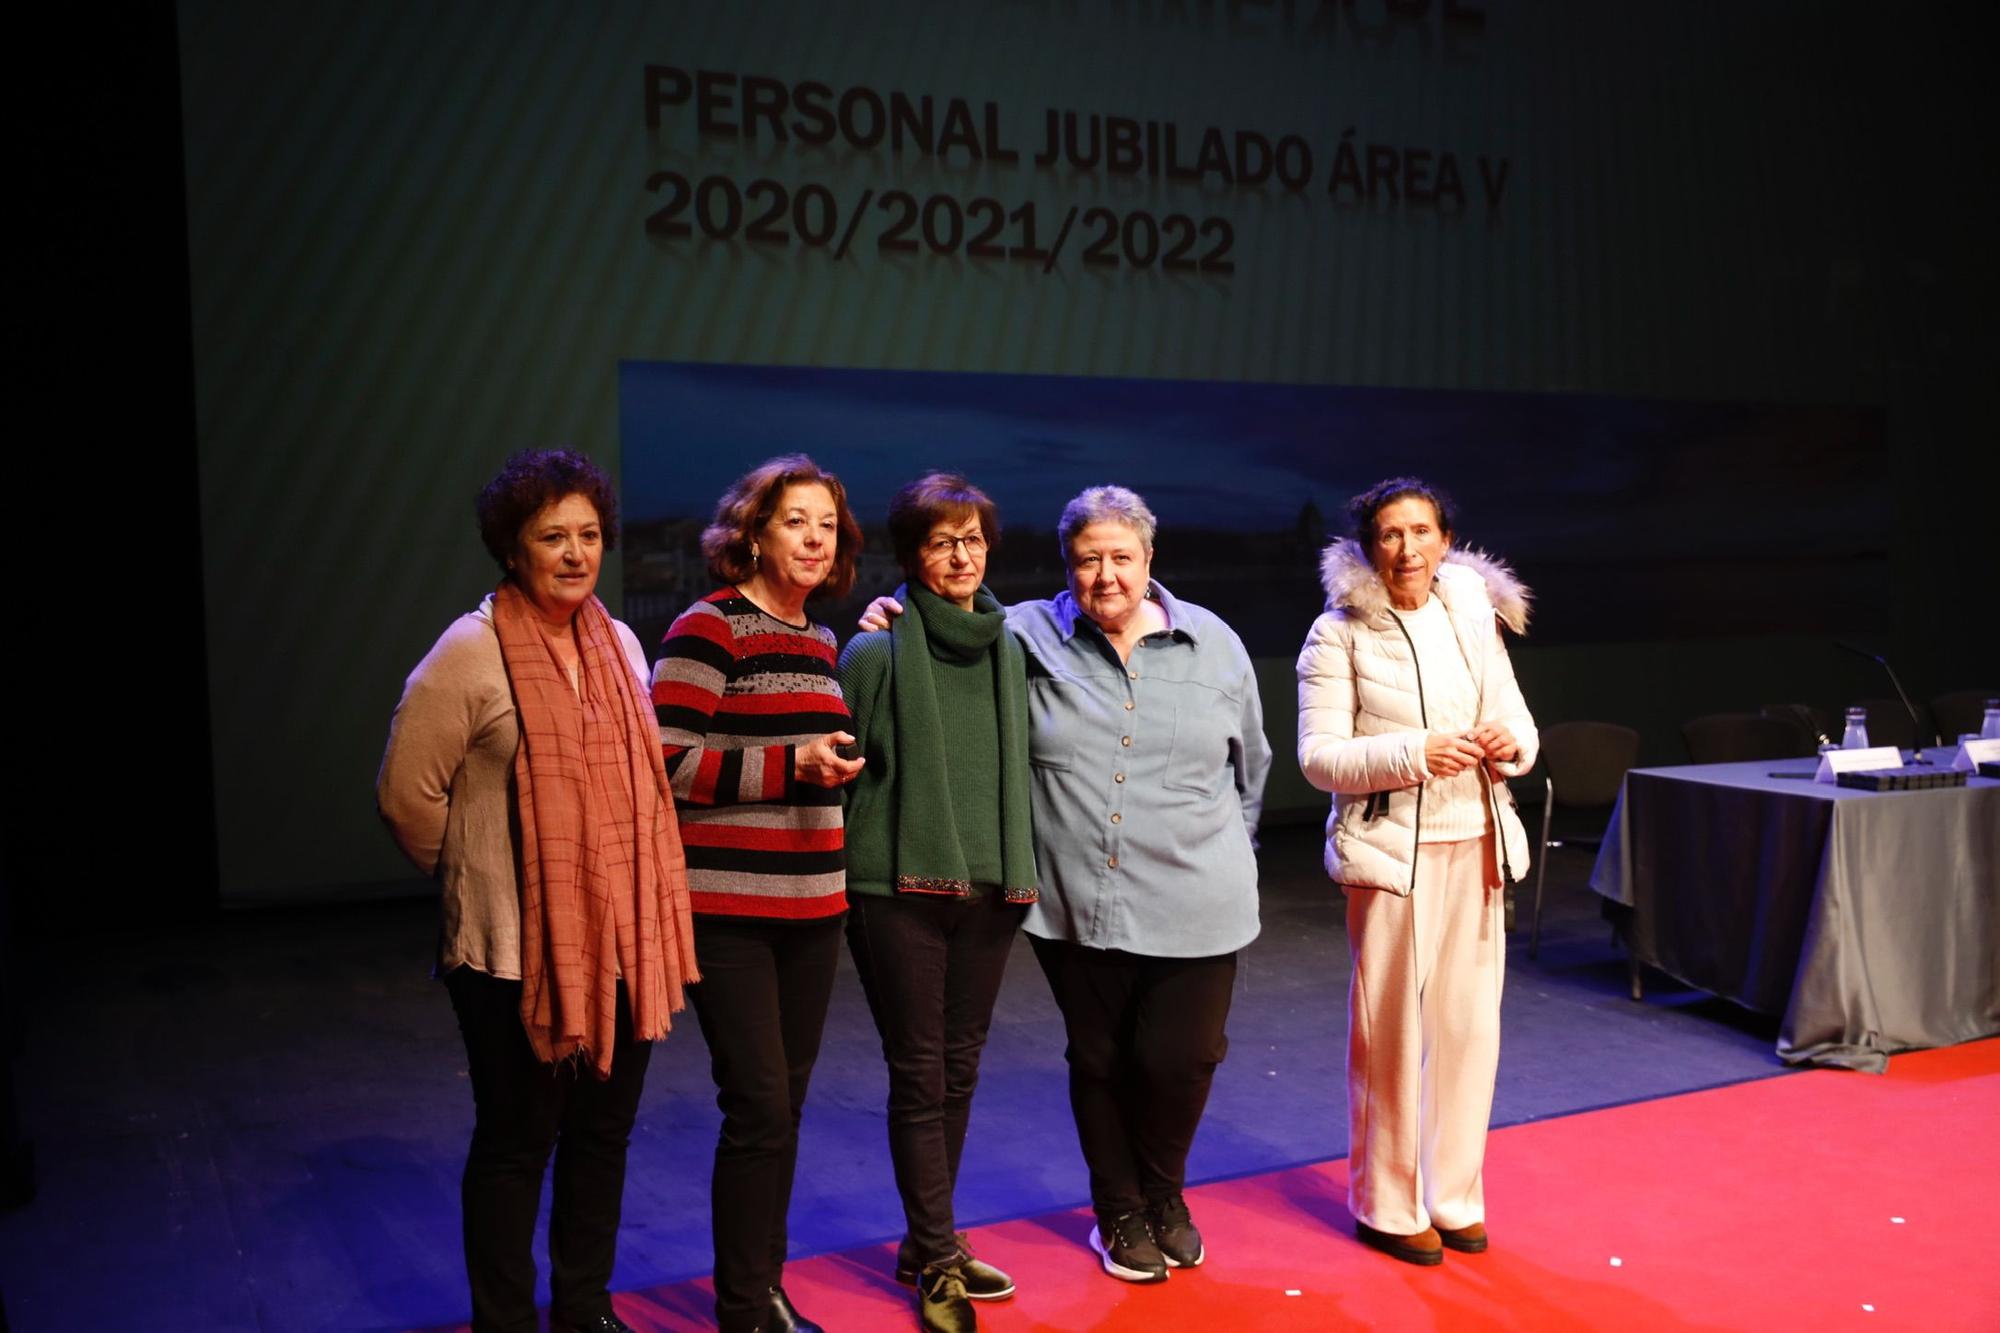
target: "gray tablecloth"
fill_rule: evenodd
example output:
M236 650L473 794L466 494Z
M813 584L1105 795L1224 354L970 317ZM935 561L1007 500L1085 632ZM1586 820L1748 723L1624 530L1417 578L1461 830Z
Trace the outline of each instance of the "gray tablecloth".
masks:
M1632 909L1624 929L1634 957L1695 986L1783 1019L1777 1050L1782 1060L1881 1071L1893 1052L1947 1045L2000 1033L2000 781L1973 777L1965 788L1876 794L1798 779L1815 761L1787 760L1631 770L1589 882L1597 892ZM1931 753L1949 763L1950 750Z

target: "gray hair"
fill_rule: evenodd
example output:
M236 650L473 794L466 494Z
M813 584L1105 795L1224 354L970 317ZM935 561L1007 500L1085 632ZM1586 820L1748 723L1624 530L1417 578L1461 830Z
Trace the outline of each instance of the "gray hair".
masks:
M1109 485L1087 488L1067 503L1060 518L1058 534L1062 558L1068 564L1071 543L1087 527L1100 522L1118 523L1131 528L1149 554L1153 547L1156 528L1156 517L1138 494L1121 486Z

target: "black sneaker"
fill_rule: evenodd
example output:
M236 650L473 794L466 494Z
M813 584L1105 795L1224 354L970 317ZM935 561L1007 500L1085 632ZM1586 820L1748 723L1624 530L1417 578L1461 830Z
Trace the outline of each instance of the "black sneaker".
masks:
M975 1301L998 1301L1010 1298L1016 1291L1014 1280L1005 1272L976 1258L970 1250L965 1233L959 1232L954 1234L959 1249L956 1258L966 1297ZM918 1286L921 1265L900 1248L894 1277L900 1284Z
M1128 1282L1149 1283L1164 1281L1168 1274L1168 1261L1152 1237L1146 1217L1142 1212L1133 1211L1110 1217L1100 1214L1089 1239L1091 1247L1100 1257L1105 1271L1112 1276Z
M1175 1194L1147 1206L1147 1218L1154 1240L1167 1265L1176 1268L1190 1268L1200 1266L1206 1256L1202 1237L1192 1221L1182 1195Z
M975 1333L978 1319L969 1298L960 1262L946 1261L925 1266L918 1275L918 1308L921 1326L928 1333Z

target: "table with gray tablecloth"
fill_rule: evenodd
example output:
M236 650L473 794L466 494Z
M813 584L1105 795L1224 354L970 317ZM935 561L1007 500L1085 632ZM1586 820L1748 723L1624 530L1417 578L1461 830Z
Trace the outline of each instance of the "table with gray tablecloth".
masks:
M2000 780L1972 777L1964 787L1876 793L1805 780L1817 761L1800 759L1630 770L1590 879L1592 889L1627 908L1620 929L1635 960L1759 1012L1783 1015L1777 1050L1784 1061L1881 1071L1893 1052L1942 1046L2000 1033ZM1929 752L1948 766L1953 750Z

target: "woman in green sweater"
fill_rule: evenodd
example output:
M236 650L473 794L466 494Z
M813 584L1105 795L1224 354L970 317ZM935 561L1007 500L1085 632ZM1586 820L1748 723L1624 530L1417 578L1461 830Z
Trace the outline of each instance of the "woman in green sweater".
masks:
M977 1325L970 1301L1004 1299L1015 1291L1011 1277L971 1257L954 1226L952 1198L982 1051L1015 930L1037 891L1029 800L1026 662L997 600L983 587L986 558L999 536L997 512L989 497L958 475L934 472L902 488L891 502L888 529L908 581L895 595L910 610L890 630L858 634L840 655L840 680L867 765L845 794L849 944L881 1038L890 1076L887 1114L891 1156L908 1226L897 1256L897 1278L917 1286L923 1327L957 1333Z

